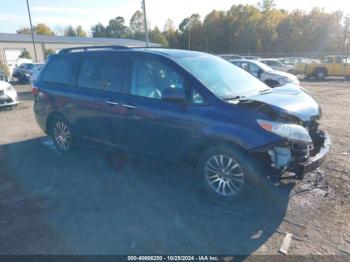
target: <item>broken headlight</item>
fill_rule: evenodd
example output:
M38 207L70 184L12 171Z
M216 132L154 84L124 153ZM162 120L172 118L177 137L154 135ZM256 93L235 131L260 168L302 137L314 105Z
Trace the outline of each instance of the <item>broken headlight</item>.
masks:
M303 127L299 125L293 124L276 122L258 119L257 122L262 128L268 131L278 135L285 138L292 140L299 141L307 143L312 143L312 140L307 130Z

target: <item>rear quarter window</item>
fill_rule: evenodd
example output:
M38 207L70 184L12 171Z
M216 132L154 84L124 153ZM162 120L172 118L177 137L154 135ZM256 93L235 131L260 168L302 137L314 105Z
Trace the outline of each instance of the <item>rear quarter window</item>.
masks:
M70 83L70 80L77 63L77 61L75 57L69 57L65 56L67 57L58 57L49 61L47 65L46 66L44 73L43 71L42 81L50 83L61 84L66 85Z

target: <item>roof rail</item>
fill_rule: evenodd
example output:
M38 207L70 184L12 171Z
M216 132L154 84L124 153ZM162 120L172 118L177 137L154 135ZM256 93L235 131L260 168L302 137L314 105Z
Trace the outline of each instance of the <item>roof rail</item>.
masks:
M130 49L130 47L124 46L110 45L112 46L84 46L80 47L66 48L62 49L57 53L60 54L64 54L74 52L92 51L97 50L104 49L119 50L126 49Z

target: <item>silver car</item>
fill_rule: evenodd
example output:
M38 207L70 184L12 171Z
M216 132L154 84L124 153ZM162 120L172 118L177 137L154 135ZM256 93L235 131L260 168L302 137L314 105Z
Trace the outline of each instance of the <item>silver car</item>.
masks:
M298 79L295 75L288 73L274 70L274 69L263 63L255 60L234 59L229 61L235 65L245 70L254 76L262 81L269 86L272 87L282 86L283 85L288 84L301 85Z

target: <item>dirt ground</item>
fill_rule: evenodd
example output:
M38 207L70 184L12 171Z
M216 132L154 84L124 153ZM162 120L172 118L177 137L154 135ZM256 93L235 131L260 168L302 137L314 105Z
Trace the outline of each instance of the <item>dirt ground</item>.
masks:
M90 150L82 150L71 156L65 156L58 153L50 141L37 126L32 109L33 101L28 86L15 86L19 94L20 104L12 110L0 110L0 254L228 254L252 255L259 254L277 254L286 232L293 234L288 254L301 255L350 255L350 82L334 79L323 82L302 82L302 84L321 105L323 112L322 127L331 135L332 149L327 161L315 172L308 174L303 181L285 180L280 183L267 182L265 198L257 198L253 196L240 203L225 205L211 202L194 189L197 181L183 170L141 160L117 158L118 165L110 166L115 158Z

